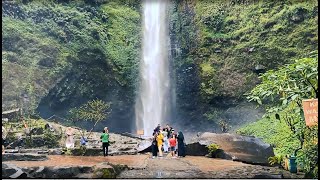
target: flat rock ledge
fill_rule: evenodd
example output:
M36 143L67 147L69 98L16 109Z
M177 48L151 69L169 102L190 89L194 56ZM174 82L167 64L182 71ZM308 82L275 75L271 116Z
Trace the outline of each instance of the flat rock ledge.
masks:
M124 170L129 168L126 166L116 165L112 165L108 163L102 163L90 166L50 166L28 167L19 167L15 165L6 162L2 162L2 178L59 178L114 178Z
M2 161L41 161L48 160L48 159L47 155L39 154L23 153L24 154L16 153L6 153L2 155Z

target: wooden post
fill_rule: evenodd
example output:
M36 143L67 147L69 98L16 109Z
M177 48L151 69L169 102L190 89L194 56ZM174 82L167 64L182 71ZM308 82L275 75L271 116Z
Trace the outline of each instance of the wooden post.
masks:
M140 139L143 134L144 136L144 130L137 130L137 134L139 135Z

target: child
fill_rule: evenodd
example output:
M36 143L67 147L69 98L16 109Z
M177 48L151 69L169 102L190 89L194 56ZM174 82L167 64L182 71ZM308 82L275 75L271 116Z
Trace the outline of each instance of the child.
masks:
M172 157L173 158L175 158L175 148L177 144L176 136L175 135L171 135L173 136L169 139L170 149Z

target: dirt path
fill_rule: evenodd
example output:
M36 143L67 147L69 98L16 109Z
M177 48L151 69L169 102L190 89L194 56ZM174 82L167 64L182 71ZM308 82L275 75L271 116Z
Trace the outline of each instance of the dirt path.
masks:
M167 157L151 159L149 155L127 155L103 157L99 156L71 156L49 155L49 160L45 161L11 161L9 162L20 167L51 166L77 166L81 165L83 166L87 165L89 166L98 164L104 162L108 162L114 164L123 164L128 165L129 169L122 172L117 178L195 178L252 178L256 175L266 175L279 176L279 174L283 174L284 178L302 178L303 176L301 173L293 174L275 167L269 167L245 164L240 162L236 162L228 160L207 158L205 157L193 156L189 156L182 158L172 158L169 156Z

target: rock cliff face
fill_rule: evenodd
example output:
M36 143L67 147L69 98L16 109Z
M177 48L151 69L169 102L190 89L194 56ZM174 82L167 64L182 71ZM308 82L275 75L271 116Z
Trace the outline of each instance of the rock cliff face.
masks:
M115 2L78 1L74 4L69 1L54 1L50 2L30 1L2 1L2 12L3 24L2 39L3 69L2 90L3 98L2 109L6 110L23 102L24 114L38 114L44 118L48 118L54 114L64 118L70 108L76 107L90 100L98 98L113 103L113 110L109 117L108 121L103 121L97 125L112 125L117 132L124 132L131 131L131 122L133 122L135 89L137 83L140 42L140 25L139 3L119 1ZM78 126L88 127L90 123L79 123Z
M180 1L172 1L172 7L170 15L170 30L172 62L174 66L174 76L176 83L178 119L185 122L191 121L193 124L203 120L213 120L217 124L222 119L233 125L233 121L239 121L239 119L230 118L226 111L230 108L237 107L243 100L243 94L249 91L259 82L258 75L270 69L274 69L283 64L294 61L294 59L304 57L306 52L310 52L318 48L317 20L318 16L317 1L302 2L282 1L258 1L248 0L204 1L182 0ZM248 107L247 111L251 113L257 113ZM260 117L252 116L248 119L256 119Z

